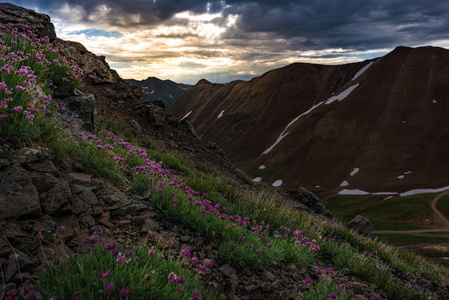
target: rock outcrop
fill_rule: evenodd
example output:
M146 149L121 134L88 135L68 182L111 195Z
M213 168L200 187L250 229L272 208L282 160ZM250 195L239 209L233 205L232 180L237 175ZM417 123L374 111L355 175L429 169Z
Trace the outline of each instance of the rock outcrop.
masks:
M370 236L374 228L373 224L367 219L362 216L358 215L354 218L354 219L347 224L347 228L364 236Z
M97 177L82 172L68 172L55 166L47 150L42 148L22 148L14 151L11 158L2 158L0 168L0 226L2 233L0 240L0 268L5 271L4 283L7 291L33 277L40 267L74 251L83 251L78 248L84 237L101 226L106 230L113 230L125 223L132 223L142 227L146 230L159 230L158 223L153 218L158 215L146 199L138 196L127 194ZM43 237L57 237L58 243L42 242Z
M41 37L47 36L51 40L49 41L54 41L56 38L55 28L48 15L37 13L33 10L28 9L16 6L12 4L8 3L0 3L0 24L10 24L17 27L20 30L26 31L23 25L27 25L30 30Z
M306 189L302 187L295 189L286 189L285 191L291 199L293 199L297 203L304 205L308 209L317 214L323 215L328 218L332 218L333 216L331 212L327 210L325 206L320 202L318 197L314 194Z

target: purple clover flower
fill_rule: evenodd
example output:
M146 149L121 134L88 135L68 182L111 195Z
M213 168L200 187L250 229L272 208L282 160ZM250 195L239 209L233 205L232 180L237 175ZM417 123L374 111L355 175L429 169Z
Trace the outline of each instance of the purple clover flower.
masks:
M200 291L197 290L199 289L194 289L196 290L192 291L192 299L195 300L202 300L202 296L200 292Z
M86 236L84 239L84 243L87 245L93 244L97 244L99 242L99 238L101 237L97 236Z
M108 294L114 291L115 289L115 285L111 283L107 282L108 283L105 283L104 289L104 293L107 294Z
M210 259L203 259L203 264L208 267L211 268L213 267L213 260L212 258Z
M125 289L120 290L120 293L125 296L129 296L130 295L132 290L132 286L129 286Z
M116 242L110 242L112 243L108 243L105 247L104 249L107 250L112 250L116 248L117 244Z
M183 293L185 289L186 288L182 285L178 285L176 288L176 291L179 293Z
M100 279L101 280L102 280L108 277L112 276L112 272L110 268L105 274L102 270L99 274L98 272L98 275Z
M306 277L304 281L305 285L313 285L317 282L316 281L309 277Z
M191 254L190 250L187 248L183 249L180 252L180 256L183 258L189 258Z

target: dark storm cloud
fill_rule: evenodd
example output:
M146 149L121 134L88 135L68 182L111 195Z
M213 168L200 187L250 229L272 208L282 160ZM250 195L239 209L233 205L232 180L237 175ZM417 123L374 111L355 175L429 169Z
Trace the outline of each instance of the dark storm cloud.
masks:
M291 44L292 48L297 47L313 49L334 48L351 48L361 50L376 48L394 47L399 44L420 44L431 40L448 38L449 2L437 0L423 1L419 0L395 1L376 0L362 1L355 0L333 1L326 0L306 1L287 1L281 6L275 1L257 1L253 2L233 0L226 1L232 6L224 11L240 15L236 29L245 32L269 32L279 37L283 37L289 40L296 37L301 37L301 39Z
M58 0L19 1L12 2L20 5L38 7L51 14L57 14L59 8L67 3L73 7L82 6L84 10L83 20L90 23L95 22L95 17L99 6L104 5L110 8L103 20L112 25L125 27L142 26L150 26L160 24L189 24L186 20L172 18L176 13L187 11L199 14L207 12L223 12L223 17L210 21L216 25L225 21L226 17L232 14L239 16L236 26L226 32L223 36L231 42L243 45L252 38L257 37L256 33L265 33L270 40L274 37L286 39L286 49L313 49L340 48L362 50L377 48L391 48L399 44L412 45L424 44L433 40L448 39L449 1L433 0L317 0L313 1L305 0L294 1L260 0L254 1L232 0L221 1L215 0L123 0L69 0L65 2Z

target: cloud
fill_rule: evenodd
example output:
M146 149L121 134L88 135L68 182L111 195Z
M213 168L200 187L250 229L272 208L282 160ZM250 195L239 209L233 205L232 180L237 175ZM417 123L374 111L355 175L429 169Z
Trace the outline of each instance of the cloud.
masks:
M142 79L146 76L159 76L165 79L182 78L186 82L191 82L201 75L221 74L215 78L231 77L235 75L258 75L273 68L297 61L332 64L358 61L384 54L399 45L412 46L430 45L441 46L449 45L447 34L449 19L449 2L438 0L363 0L317 0L313 1L297 0L280 1L274 0L135 0L69 0L65 1L47 0L12 0L14 4L25 6L50 15L55 23L59 37L79 41L94 53L105 56L112 66L116 66L121 76Z

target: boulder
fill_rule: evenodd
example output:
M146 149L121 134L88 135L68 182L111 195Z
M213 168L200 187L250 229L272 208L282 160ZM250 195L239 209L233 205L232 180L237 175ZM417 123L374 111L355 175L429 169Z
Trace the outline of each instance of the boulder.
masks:
M185 119L180 121L179 119L171 115L168 115L166 119L167 123L171 126L181 130L193 136L197 137L197 135L192 125L186 120Z
M286 191L289 195L291 197L315 213L322 215L323 215L328 218L332 218L333 216L319 200L319 198L314 194L306 189L302 187L301 187L297 189L287 189Z
M75 95L58 100L62 104L58 112L67 118L60 118L69 120L68 119L72 118L77 119L83 122L77 126L81 127L78 131L85 130L93 132L96 126L94 126L97 113L95 106L95 96L92 94L85 94L77 90Z
M42 214L40 205L38 192L26 170L20 166L12 166L0 172L0 219L11 218L28 215L33 215L38 216Z
M42 208L45 213L52 215L62 214L66 214L71 213L72 208L71 204L71 200L72 196L70 189L66 181L62 180L59 180L58 184L52 189L47 192L41 196L41 202Z
M24 166L34 163L42 162L50 160L52 158L47 149L41 148L35 147L37 148L26 148L26 147L17 150L14 155L13 158L15 160L19 163Z
M369 236L372 232L374 227L372 223L367 219L362 216L358 215L355 218L347 224L347 228L351 229L356 232L360 234L365 236Z

